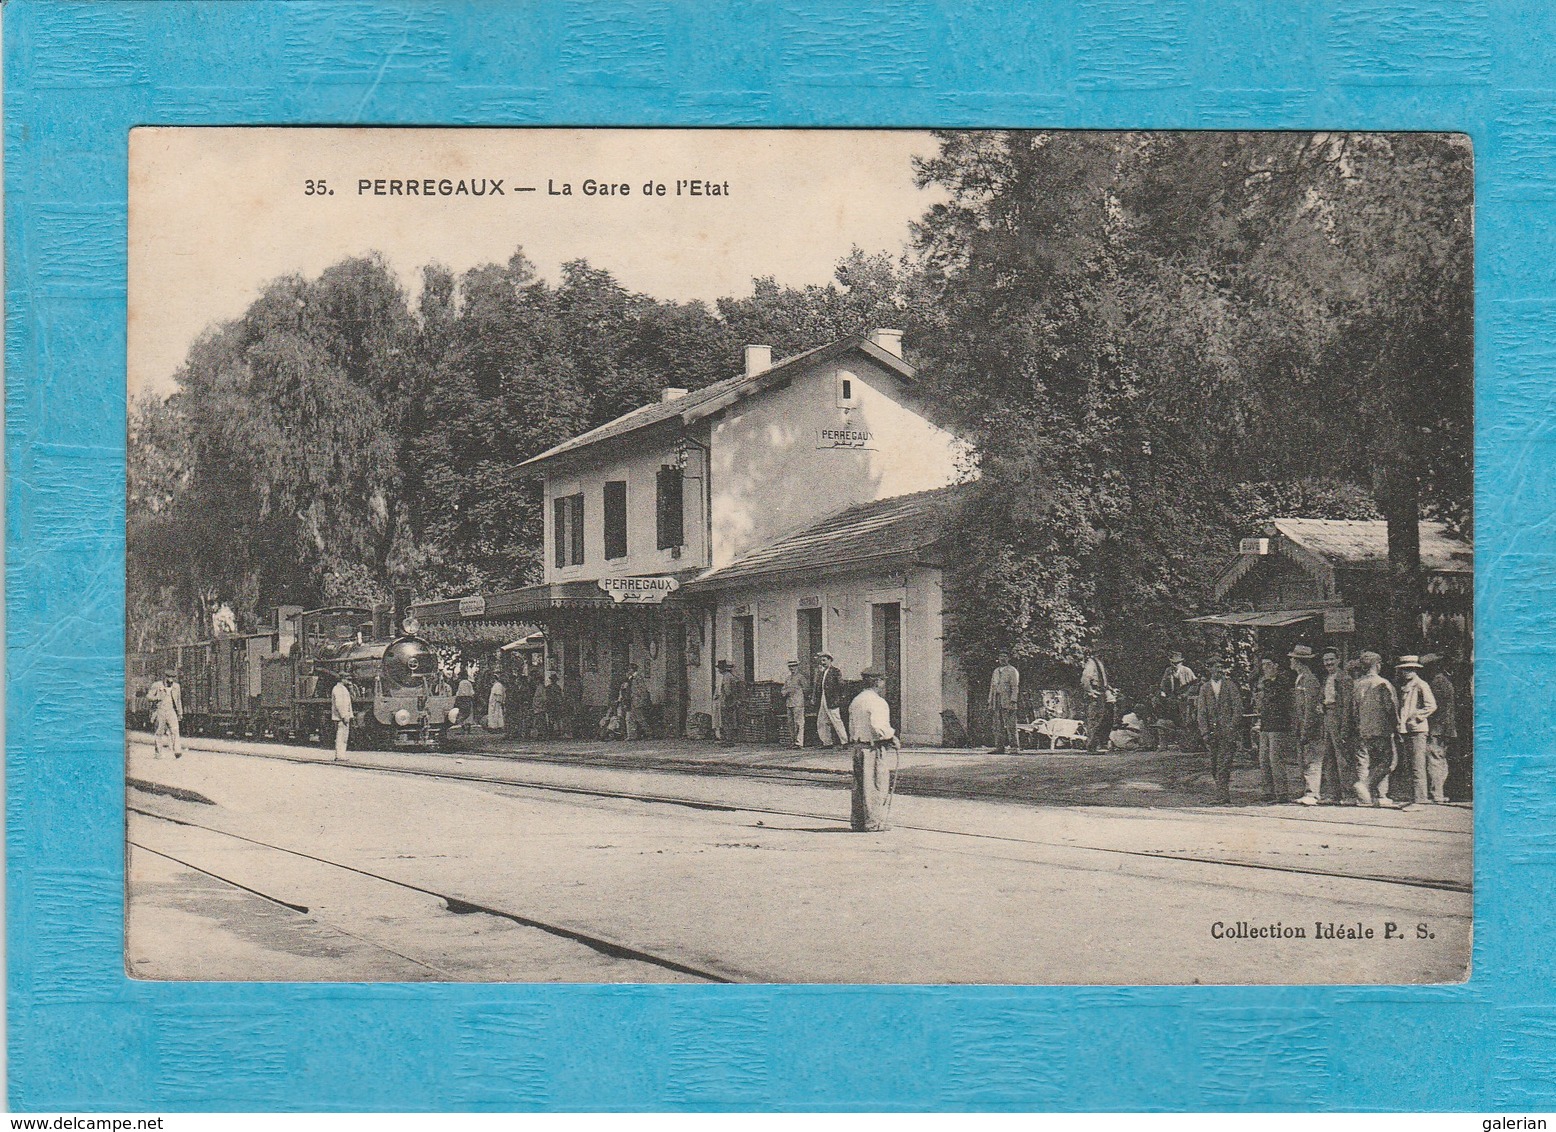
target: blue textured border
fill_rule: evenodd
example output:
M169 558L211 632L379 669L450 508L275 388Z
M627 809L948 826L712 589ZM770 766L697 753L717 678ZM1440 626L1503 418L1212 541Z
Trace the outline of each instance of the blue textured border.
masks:
M1556 576L1556 467L1548 422L1556 389L1556 9L1486 0L1327 0L1309 3L1086 0L1032 6L1005 0L806 0L772 8L748 0L486 3L67 3L13 0L5 7L7 804L10 1102L22 1110L631 1108L1474 1109L1556 1107L1556 993L1552 980L1556 789L1551 743L1556 625L1544 598ZM1474 978L1462 987L1406 989L1186 989L172 985L129 982L122 974L122 642L126 154L130 127L158 123L977 125L1465 130L1476 143L1478 202L1478 786Z

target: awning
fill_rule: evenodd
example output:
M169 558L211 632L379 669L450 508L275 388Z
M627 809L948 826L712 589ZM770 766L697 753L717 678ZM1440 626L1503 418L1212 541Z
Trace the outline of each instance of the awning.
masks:
M533 585L514 590L413 604L411 612L422 626L463 626L500 624L510 630L505 642L545 621L551 611L579 610L630 611L645 607L676 610L684 607L679 595L673 592L653 604L623 603L614 601L595 581L569 581L558 583Z
M544 636L543 632L535 631L501 646L501 651L507 652L524 649L544 648Z
M1276 610L1272 611L1221 613L1187 619L1189 623L1214 624L1239 628L1273 628L1286 627L1310 619L1322 616L1322 610Z

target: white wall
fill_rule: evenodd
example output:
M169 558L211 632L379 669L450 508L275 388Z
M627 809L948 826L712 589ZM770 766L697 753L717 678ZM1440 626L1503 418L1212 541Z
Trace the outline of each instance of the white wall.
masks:
M657 548L657 476L661 465L677 463L676 449L670 444L621 450L598 466L563 467L545 477L545 578L547 582L591 581L604 577L631 575L657 575L706 567L708 560L705 501L705 456L694 448L690 451L683 479L683 545L680 555ZM585 499L585 563L559 568L555 564L553 500L582 492ZM627 556L607 561L604 542L604 484L612 479L627 481Z
M754 548L852 505L945 486L957 481L962 443L914 409L897 377L860 354L854 353L798 375L786 388L768 391L728 410L712 427L713 497L713 567L724 566ZM819 449L819 430L840 427L868 431L875 436L870 450ZM838 404L838 384L845 375L853 382L856 405L846 410Z
M872 663L872 603L901 604L902 678L901 695L904 717L898 724L907 743L937 746L941 740L941 710L946 683L943 663L941 571L919 566L904 573L844 575L807 582L774 578L749 587L719 592L714 616L716 645L704 653L704 668L690 670L692 710L709 711L710 666L720 659L735 659L731 654L731 618L747 611L753 616L756 635L756 680L781 682L786 676L788 659L801 659L808 667L810 658L797 655L797 610L818 600L822 609L823 642L846 679L853 680ZM961 715L965 707L951 705Z

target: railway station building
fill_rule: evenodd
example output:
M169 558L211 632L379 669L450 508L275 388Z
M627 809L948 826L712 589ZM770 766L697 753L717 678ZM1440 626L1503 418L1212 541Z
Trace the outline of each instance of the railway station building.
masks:
M747 346L743 373L693 392L669 387L659 399L541 453L525 465L545 481L544 581L522 589L415 606L417 620L427 626L534 625L544 630L548 662L589 711L602 711L631 663L647 676L659 726L665 734L695 733L710 715L719 661L729 661L742 685L772 697L794 658L808 669L814 652L830 651L847 682L874 665L888 673L888 693L906 742L940 744L943 710L967 719L968 693L962 668L946 648L940 534L969 465L967 446L939 423L915 394L915 372L903 358L900 332L881 329L774 362L767 346Z

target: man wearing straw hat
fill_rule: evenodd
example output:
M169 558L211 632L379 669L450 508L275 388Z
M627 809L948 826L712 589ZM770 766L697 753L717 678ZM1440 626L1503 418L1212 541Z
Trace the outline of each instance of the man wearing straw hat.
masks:
M1410 789L1413 803L1422 804L1428 801L1428 750L1429 718L1437 709L1437 701L1431 689L1421 677L1422 663L1417 655L1400 656L1395 666L1400 679L1400 705L1398 719L1398 730L1411 773Z
M851 803L851 829L856 832L882 832L888 829L895 770L900 756L900 740L890 721L890 708L882 694L887 680L883 672L867 669L862 675L865 687L853 700L849 709L849 728L854 745Z

